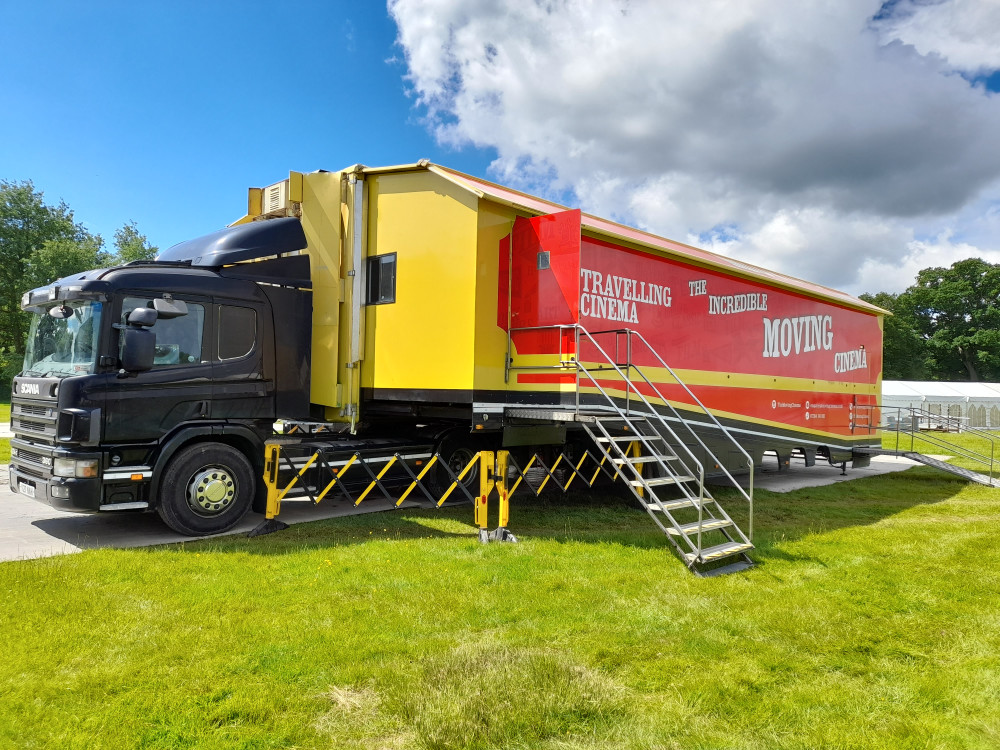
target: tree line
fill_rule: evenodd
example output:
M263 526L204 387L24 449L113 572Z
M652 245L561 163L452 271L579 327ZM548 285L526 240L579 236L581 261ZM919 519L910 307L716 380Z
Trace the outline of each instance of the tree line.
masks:
M23 292L76 273L154 257L158 251L138 229L134 221L129 221L115 231L112 250L108 250L102 237L89 231L74 218L73 211L62 201L55 205L46 203L43 193L35 189L31 181L0 181L0 353L15 366L23 354L30 317L19 308Z
M920 270L914 284L901 293L862 294L860 298L894 313L884 319L883 342L884 361L883 378L898 380L987 381L1000 381L1000 264L991 264L977 257L955 262L949 268L933 267Z

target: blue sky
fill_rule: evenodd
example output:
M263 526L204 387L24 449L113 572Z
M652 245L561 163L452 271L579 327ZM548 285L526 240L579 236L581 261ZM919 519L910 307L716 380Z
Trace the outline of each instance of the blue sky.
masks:
M244 213L246 188L279 181L291 170L337 169L357 163L382 166L426 158L675 239L850 292L903 290L921 269L975 256L1000 264L1000 4L992 0L841 0L819 4L794 0L357 0L305 0L300 3L78 0L0 0L0 180L32 180L51 203L63 198L87 227L110 241L116 228L131 220L160 248L216 229Z
M356 163L387 165L427 158L482 175L491 158L489 149L439 147L408 95L401 50L395 46L396 26L379 2L305 2L292 4L251 2L61 2L0 2L0 50L4 72L0 105L0 180L32 180L48 201L65 200L82 223L110 243L115 229L131 219L161 248L220 227L245 213L246 187L275 183L293 170L337 169Z

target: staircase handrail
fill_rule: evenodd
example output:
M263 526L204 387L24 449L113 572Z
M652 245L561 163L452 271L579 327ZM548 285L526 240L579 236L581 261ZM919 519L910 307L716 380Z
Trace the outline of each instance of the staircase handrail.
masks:
M750 488L748 494L726 468L723 462L719 461L719 466L732 483L740 492L749 503L752 509L753 475L754 463L751 456L684 382L640 333L626 328L627 335L634 336L640 340L661 365L682 388L689 396L745 458L750 470ZM676 414L676 410L669 403L653 382L647 377L640 367L635 366L636 370L664 403ZM709 455L714 455L697 434L688 425L690 431Z
M700 478L700 488L704 489L704 467L690 449L679 437L659 413L634 386L615 361L610 357L585 328L577 324L555 324L549 325L510 328L508 332L508 352L506 370L526 370L561 369L572 367L577 371L577 400L575 408L579 415L579 375L582 371L621 418L628 422L628 416L582 364L579 360L579 333L582 331L627 386L629 392L635 392L647 407L651 415L656 416L676 442L687 454L697 467ZM560 336L560 365L532 365L516 367L512 365L512 341L514 333L521 332L550 330L559 331L570 329L575 331L575 351L568 361L562 360L563 355ZM644 439L639 440L649 449L649 443ZM684 494L689 495L689 491L681 485ZM683 423L676 411L670 407L679 420Z
M644 395L635 388L633 384L619 366L603 349L583 326L574 326L592 342L594 346L622 379L628 391L633 392L638 396L649 410L649 414L643 413L643 416L655 416L697 467L699 476L699 485L703 491L704 483L704 466L663 417L648 401ZM628 416L579 360L579 347L578 345L575 362L578 376L582 371L624 421L629 422ZM648 443L643 436L638 436L646 447L650 447ZM681 485L682 491L686 489Z
M951 451L959 456L986 466L991 479L993 479L995 468L995 458L996 438L987 432L966 426L959 420L949 415L935 414L919 407L894 407L897 414L895 429L896 437L896 449L901 451L899 433L910 435L910 449L913 450L915 440L921 440L933 446ZM968 432L987 440L990 445L990 456L973 450L920 430L920 417L932 418L945 424L954 424L960 432ZM901 429L902 420L900 416L905 410L910 416L909 429ZM886 417L886 410L883 406L882 417Z
M687 446L677 435L663 416L648 400L597 342L594 336L612 333L625 333L627 337L637 336L642 342L707 416L716 424L729 440L746 458L750 473L749 493L739 484L725 466L694 430L688 421L683 418L666 398L653 381L649 379L639 366L632 363L631 338L628 339L628 361L627 366L634 369L675 417L687 430L708 455L716 459L719 467L747 502L749 507L749 517L747 533L748 542L753 536L753 462L749 454L735 440L725 428L666 363L649 343L636 331L629 329L611 329L592 333L582 326L577 326L579 332L586 336L597 350L622 378L628 391L636 392L650 414L655 415L679 444L683 446L689 455L694 455ZM580 364L582 369L596 386L596 381ZM695 460L701 469L703 482L704 470L700 461ZM579 344L577 350L577 358L580 354ZM601 389L602 394L608 395Z
M576 410L579 415L580 373L584 374L608 402L621 419L629 422L628 416L593 376L580 360L580 334L587 338L601 356L621 379L628 393L635 393L646 407L646 411L641 413L645 417L654 416L698 468L699 482L699 499L705 496L705 472L703 464L680 438L660 411L656 409L615 361L596 340L594 336L610 333L625 333L628 337L635 334L698 406L704 412L746 459L750 472L749 494L735 479L721 461L717 461L719 466L730 481L749 504L748 534L744 535L738 526L734 526L739 534L749 542L753 535L753 460L745 450L666 363L650 344L637 332L630 329L611 329L592 333L580 325L557 324L553 325L510 328L508 332L508 355L505 370L562 369L563 365L550 366L536 365L514 367L512 363L512 339L515 332L576 329L575 352L569 358L569 362L565 362L560 342L560 362L575 366L577 373L577 397ZM629 360L627 367L635 369L679 423L683 425L708 455L717 458L700 437L641 369L631 362L631 339L629 339ZM679 484L682 493L692 500L692 494L684 485ZM649 444L643 435L636 436L649 449ZM699 526L701 522L701 503L699 503Z

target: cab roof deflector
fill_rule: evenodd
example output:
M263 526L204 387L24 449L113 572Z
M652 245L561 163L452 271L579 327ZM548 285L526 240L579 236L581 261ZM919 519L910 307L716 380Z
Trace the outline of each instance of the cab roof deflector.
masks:
M195 267L217 268L226 265L294 252L306 248L307 242L299 218L290 217L251 222L234 226L175 245L160 253L156 258L156 262L187 263Z

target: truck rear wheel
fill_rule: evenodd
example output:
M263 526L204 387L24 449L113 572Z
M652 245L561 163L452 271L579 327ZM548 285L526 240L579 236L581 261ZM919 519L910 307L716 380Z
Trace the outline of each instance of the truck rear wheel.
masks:
M464 433L450 435L442 441L438 451L442 461L450 470L453 475L457 477L466 467L478 451L486 449L483 441ZM433 493L440 496L452 485L452 478L443 470L437 467L433 472L431 478L431 488ZM480 487L479 466L474 464L462 479L461 483L472 495L477 495ZM458 499L464 496L456 489L452 494L450 499Z
M173 530L185 535L200 536L224 532L235 526L246 514L251 507L256 487L251 464L242 453L231 446L219 443L199 443L181 449L171 461L163 475L158 512L163 521Z

